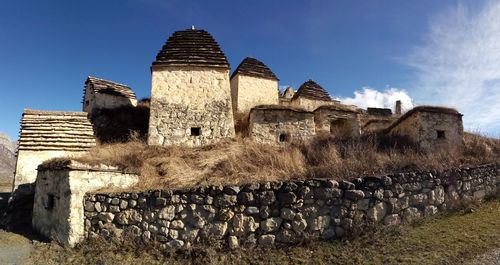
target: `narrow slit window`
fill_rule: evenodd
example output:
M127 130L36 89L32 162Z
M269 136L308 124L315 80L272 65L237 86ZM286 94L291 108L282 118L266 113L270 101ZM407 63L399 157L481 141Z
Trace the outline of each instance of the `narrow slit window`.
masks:
M447 138L445 136L445 131L443 130L437 130L437 139L443 139Z
M54 208L55 200L55 196L52 194L47 194L47 196L44 204L44 208L48 210L50 210Z
M201 128L199 127L192 127L191 130L191 136L200 136L201 134Z

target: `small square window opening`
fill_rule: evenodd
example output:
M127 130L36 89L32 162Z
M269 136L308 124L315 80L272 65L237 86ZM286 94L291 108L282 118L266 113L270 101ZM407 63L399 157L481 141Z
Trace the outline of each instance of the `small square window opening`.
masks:
M437 139L445 139L445 131L443 130L437 130Z
M191 130L191 136L200 136L201 134L201 128L199 127L192 127Z

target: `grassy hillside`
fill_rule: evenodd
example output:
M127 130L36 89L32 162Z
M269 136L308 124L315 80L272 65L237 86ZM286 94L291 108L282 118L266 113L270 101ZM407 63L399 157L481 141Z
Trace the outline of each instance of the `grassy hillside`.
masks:
M472 166L482 164L500 162L500 140L483 137L475 134L465 133L465 148L460 152L441 150L431 153L423 152L407 139L370 136L365 136L359 139L336 139L329 136L319 136L309 143L296 143L278 146L260 144L244 139L239 139L207 147L195 148L147 146L143 141L135 140L125 143L106 144L98 146L77 160L91 164L105 164L118 166L126 171L139 174L143 178L138 188L172 188L202 185L238 184L259 181L282 181L299 178L323 178L350 179L362 176L385 174L394 172L424 170L440 170L451 167ZM64 159L57 159L50 163L65 163Z

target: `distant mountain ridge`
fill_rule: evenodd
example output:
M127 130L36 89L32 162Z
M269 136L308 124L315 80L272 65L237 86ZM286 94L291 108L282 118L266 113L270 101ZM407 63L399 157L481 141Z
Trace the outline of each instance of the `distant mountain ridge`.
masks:
M12 178L15 167L15 163L16 143L11 140L6 134L0 132L0 182L9 182Z

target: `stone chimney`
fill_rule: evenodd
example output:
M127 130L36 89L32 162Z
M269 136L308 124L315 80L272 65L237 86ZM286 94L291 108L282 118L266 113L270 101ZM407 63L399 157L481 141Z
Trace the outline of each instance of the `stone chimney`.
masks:
M395 104L395 114L397 115L401 115L402 111L402 104L400 100L397 100Z

